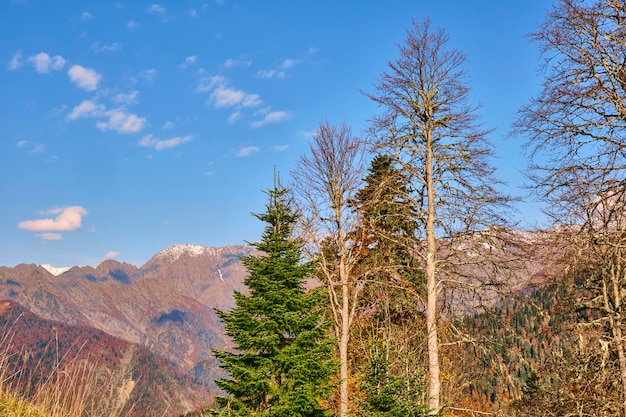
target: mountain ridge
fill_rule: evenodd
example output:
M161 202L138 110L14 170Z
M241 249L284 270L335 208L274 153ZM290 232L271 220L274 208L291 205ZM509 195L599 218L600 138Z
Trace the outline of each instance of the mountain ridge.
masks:
M0 267L0 299L13 300L43 319L54 320L71 325L88 326L132 343L142 344L171 363L183 373L194 373L206 384L212 384L215 368L203 373L198 371L198 364L212 361L212 348L225 348L231 345L214 310L214 308L227 309L234 305L233 291L246 291L243 281L247 273L238 258L253 253L254 249L247 245L212 248L188 244L175 244L159 252L140 267L110 259L105 260L95 267L87 266L74 266L56 275L43 266L32 264L20 264L13 267Z

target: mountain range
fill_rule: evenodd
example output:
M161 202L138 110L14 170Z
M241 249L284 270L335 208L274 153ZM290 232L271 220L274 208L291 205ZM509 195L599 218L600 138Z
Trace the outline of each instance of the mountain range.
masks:
M252 246L238 246L211 248L188 244L172 245L157 254L140 267L107 259L95 268L87 267L55 268L49 265L20 264L12 268L0 266L0 300L11 300L2 314L14 317L7 312L24 310L38 319L48 321L48 327L62 325L82 329L82 333L105 334L120 342L113 343L144 348L151 354L165 361L173 369L167 371L179 377L190 377L209 391L215 391L214 379L221 374L211 352L212 348L222 349L231 346L214 309L228 309L234 304L233 291L244 291L243 281L247 273L239 258L254 252ZM19 320L12 327L14 332L21 332L26 320ZM41 341L49 342L50 334L39 330ZM181 407L171 407L172 413L180 411ZM36 327L45 330L45 324ZM183 400L189 404L189 395ZM89 350L90 342L83 348Z

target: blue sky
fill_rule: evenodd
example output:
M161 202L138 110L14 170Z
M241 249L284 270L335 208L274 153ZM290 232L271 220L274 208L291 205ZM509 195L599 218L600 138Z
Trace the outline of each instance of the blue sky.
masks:
M266 196L260 191L272 185L274 164L286 178L300 154L306 151L311 133L323 119L339 124L346 120L358 136L377 109L359 90L371 91L371 86L397 52L413 19L431 18L433 26L447 29L451 46L467 53L472 100L483 105L480 111L485 126L497 129L491 136L497 156L498 176L508 182L512 194L523 194L521 140L506 137L516 110L539 90L539 51L524 35L538 27L550 5L549 0L530 0L523 2L448 0L434 1L328 1L259 0L103 1L0 0L0 87L0 196L0 265L13 266L20 263L94 266L108 257L140 266L157 252L177 242L211 246L235 245L258 240L263 226L249 213L263 211ZM521 204L519 217L523 224L535 221L538 215L534 204Z

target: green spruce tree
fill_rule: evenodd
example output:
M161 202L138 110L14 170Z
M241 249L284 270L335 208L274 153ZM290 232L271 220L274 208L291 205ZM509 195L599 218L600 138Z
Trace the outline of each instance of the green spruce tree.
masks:
M425 275L411 252L416 243L416 231L415 210L408 198L409 186L407 179L396 167L392 157L380 153L373 158L363 186L355 196L354 206L358 213L363 225L356 238L364 253L359 267L364 269L368 278L360 303L361 314L353 335L353 348L360 351L354 353L354 374L359 376L359 387L362 392L360 411L364 417L403 417L424 416L429 413L425 403L425 375L420 369L422 352L421 344L423 339L419 337L424 320L419 304Z
M325 299L322 291L304 289L305 280L314 272L314 264L303 260L301 240L292 237L292 231L298 216L291 209L287 190L278 185L268 191L269 201L266 213L254 215L267 224L261 242L252 245L263 254L243 257L242 261L250 275L244 280L250 295L235 292L236 306L230 311L217 311L227 333L235 343L236 351L214 351L231 379L219 379L216 384L231 396L215 398L219 408L214 414L225 416L275 416L296 417L328 415L321 405L332 390L331 378L336 368L333 358L333 342L328 335L329 324L324 311Z

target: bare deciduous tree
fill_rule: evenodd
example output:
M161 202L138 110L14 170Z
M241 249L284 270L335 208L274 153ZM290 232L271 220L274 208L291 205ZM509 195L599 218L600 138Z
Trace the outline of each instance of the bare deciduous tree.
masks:
M361 278L355 274L359 256L351 235L356 228L357 219L350 203L360 184L363 170L364 145L360 139L353 136L349 127L345 123L338 129L327 121L321 123L313 137L309 153L302 156L292 174L293 189L298 199L302 215L301 219L302 233L312 252L319 260L320 275L327 285L331 309L338 341L340 365L340 393L339 416L347 417L349 409L349 392L348 388L349 370L348 346L350 329L356 313L357 302L362 286Z
M622 289L626 283L626 224L624 220L626 213L626 4L620 0L558 0L540 29L531 36L541 47L545 60L543 69L545 74L542 91L523 108L515 125L515 132L528 137L527 147L531 162L531 175L537 195L548 202L547 212L562 232L563 246L577 249L571 263L596 265L587 282L590 292L586 304L601 314L601 321L608 325L612 349L618 354L623 406L622 414L626 417L626 359L623 336L626 310Z
M388 64L388 68L375 85L375 92L367 95L382 107L382 113L373 119L372 130L378 146L385 149L409 180L409 200L416 209L415 220L421 225L414 250L426 274L426 313L428 353L429 405L433 415L441 410L440 343L439 326L443 299L451 301L449 312L462 312L461 301L470 302L473 309L486 295L485 288L501 285L503 276L498 270L509 259L501 233L507 222L510 198L500 193L496 188L499 183L494 177L494 168L487 162L492 152L486 137L489 132L478 123L477 107L469 104L469 91L462 66L466 59L465 55L447 47L448 37L443 30L431 30L430 21L414 22L396 60Z

